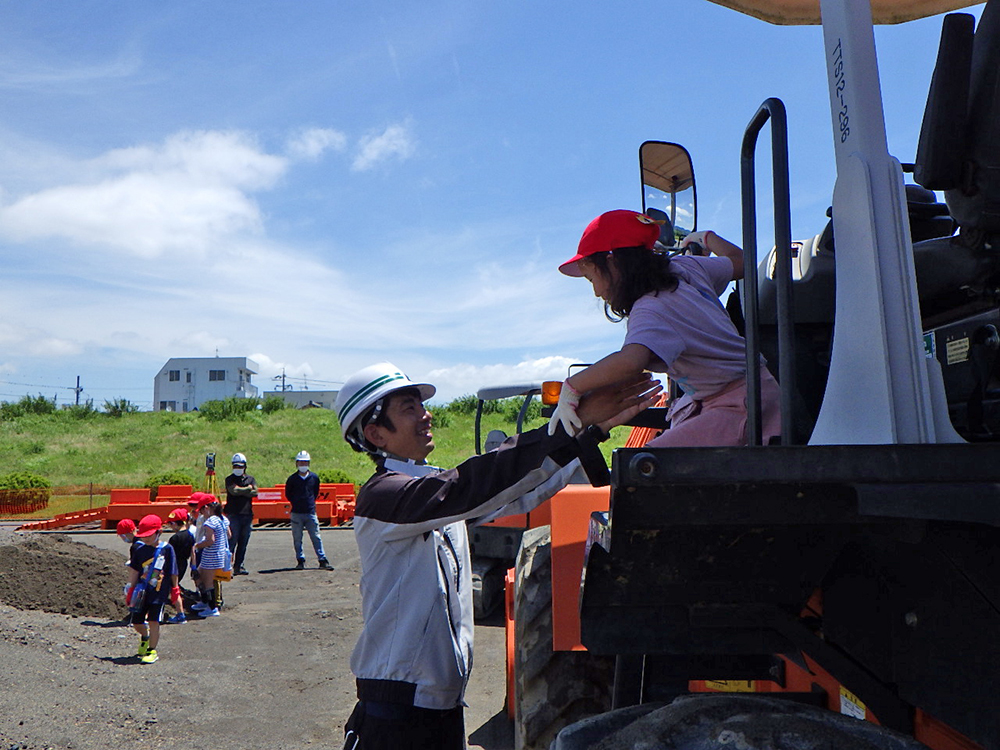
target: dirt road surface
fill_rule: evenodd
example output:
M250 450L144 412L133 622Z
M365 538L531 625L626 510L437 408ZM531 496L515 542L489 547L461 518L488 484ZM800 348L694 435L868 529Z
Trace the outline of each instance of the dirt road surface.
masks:
M295 571L289 530L254 530L246 562L251 573L224 584L225 608L221 617L162 627L158 663L143 666L135 656L138 635L121 621L125 610L120 604L127 548L112 532L63 535L18 532L0 526L0 750L95 750L109 748L211 748L215 750L341 748L344 723L356 700L348 661L360 628L359 561L352 530L323 529L324 546L334 571L319 570L307 540L307 570ZM470 749L511 750L512 730L504 715L504 641L501 618L476 628L475 666L467 696L466 718Z

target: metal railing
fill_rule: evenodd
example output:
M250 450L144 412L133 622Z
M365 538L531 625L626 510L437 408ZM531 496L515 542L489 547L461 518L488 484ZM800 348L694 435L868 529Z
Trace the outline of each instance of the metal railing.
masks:
M792 309L791 238L788 163L787 122L784 104L778 98L769 98L761 106L747 126L741 150L741 170L743 225L744 277L742 286L745 327L747 373L748 445L762 445L759 317L758 302L756 187L755 178L755 155L758 135L765 124L771 121L772 180L774 208L774 243L776 250L776 266L778 349L778 379L781 391L781 407L782 445L794 443L795 348Z

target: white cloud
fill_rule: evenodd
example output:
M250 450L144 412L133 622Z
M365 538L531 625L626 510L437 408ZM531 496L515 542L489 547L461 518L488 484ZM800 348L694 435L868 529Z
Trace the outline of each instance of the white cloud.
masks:
M16 241L63 239L73 244L111 248L125 254L149 259L167 254L204 255L235 235L261 233L263 221L258 207L245 191L271 188L287 168L287 160L262 152L249 136L234 132L194 132L176 134L159 145L117 149L80 166L78 183L47 188L21 198L0 209L0 235Z
M20 327L3 324L0 327L0 344L9 356L31 356L61 358L78 355L82 350L81 345L64 337L57 336L42 328L32 327Z
M36 59L27 56L15 59L5 56L0 67L0 88L9 89L28 89L36 92L41 88L58 89L64 87L71 88L77 95L81 85L112 79L123 79L133 76L141 69L142 57L136 44L127 44L116 57L95 63L67 62L59 65L46 58Z
M212 332L201 330L187 332L170 341L171 351L180 352L170 356L210 356L223 353L230 347L231 343L229 339Z
M309 160L316 160L328 150L341 151L345 150L347 145L347 138L345 134L334 129L312 128L301 132L289 140L286 146L286 150L289 156L296 159Z
M431 370L425 377L439 389L433 400L437 403L447 403L463 395L476 394L480 388L489 387L536 384L546 380L564 380L568 375L568 368L576 361L562 356L549 356L536 359L524 360L515 364L501 364L475 365L463 363L448 367Z
M416 142L408 124L395 124L387 127L381 134L364 136L360 141L359 149L352 164L352 170L357 171L366 171L394 157L400 160L404 160L412 156L416 149Z
M280 380L283 373L286 379L286 385L290 380L297 389L301 387L302 380L311 378L314 373L312 366L307 362L296 365L276 360L264 353L258 352L249 355L249 358L258 364L258 373L255 377L255 383L260 391L280 390L281 385Z
M55 337L45 337L29 342L27 349L28 353L33 356L61 358L75 356L82 352L82 348L78 343L61 338Z

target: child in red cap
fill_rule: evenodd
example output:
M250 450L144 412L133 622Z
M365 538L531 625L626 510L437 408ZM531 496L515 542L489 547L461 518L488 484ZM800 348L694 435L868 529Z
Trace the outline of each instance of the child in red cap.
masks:
M189 527L189 515L186 508L180 507L171 511L167 516L166 522L173 533L168 540L168 544L173 548L177 564L177 579L179 587L187 570L188 561L192 553L194 542L194 537ZM184 612L182 599L175 604L176 614L167 621L172 624L178 624L186 622L186 616Z
M129 561L130 579L126 599L130 609L132 626L141 637L137 655L142 663L151 664L158 660L157 648L160 628L160 618L164 604L171 599L179 600L180 592L177 586L177 574L176 559L172 546L159 541L162 522L158 515L146 515L140 521L134 536L144 544L132 547Z
M202 618L219 616L221 603L221 584L217 582L224 572L231 569L228 541L230 536L228 519L223 515L218 498L208 493L195 493L190 497L198 496L197 507L200 525L195 538L194 552L198 573L197 580L202 600L191 607Z
M636 211L618 210L599 215L585 229L576 255L561 265L559 270L568 276L588 278L597 297L604 299L606 316L614 322L627 320L627 333L622 348L566 380L549 426L550 435L560 422L571 435L581 426L575 410L581 394L647 369L667 374L685 393L672 404L668 414L671 427L649 442L648 446L725 446L746 444L746 345L718 298L729 283L743 276L743 250L709 230L691 233L680 243L682 249L696 243L707 255L679 255L672 258L653 249L660 234L659 222ZM764 444L780 433L780 392L761 358L762 431Z

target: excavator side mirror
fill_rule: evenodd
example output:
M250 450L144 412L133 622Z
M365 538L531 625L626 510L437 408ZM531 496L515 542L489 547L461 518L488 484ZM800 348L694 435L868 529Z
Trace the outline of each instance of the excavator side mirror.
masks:
M697 228L697 211L696 188L692 161L687 150L679 144L660 141L646 141L639 148L639 158L642 188L642 211L656 218L665 219L665 231L661 233L660 242L667 247L675 247L678 240Z

